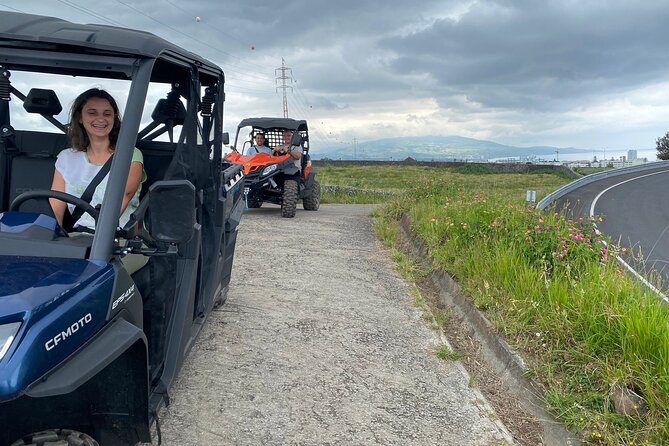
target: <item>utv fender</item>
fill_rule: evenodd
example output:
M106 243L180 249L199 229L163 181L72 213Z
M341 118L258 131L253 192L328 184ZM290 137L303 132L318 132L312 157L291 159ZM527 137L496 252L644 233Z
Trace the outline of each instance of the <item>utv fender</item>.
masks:
M26 394L31 397L46 397L70 393L92 378L124 353L140 339L145 346L147 342L143 330L123 319L117 319L109 323L106 328L89 343L80 350L76 352L58 368L44 379L42 378L27 389Z
M312 187L315 180L315 176L316 172L312 171L311 171L305 181L305 189L309 189Z

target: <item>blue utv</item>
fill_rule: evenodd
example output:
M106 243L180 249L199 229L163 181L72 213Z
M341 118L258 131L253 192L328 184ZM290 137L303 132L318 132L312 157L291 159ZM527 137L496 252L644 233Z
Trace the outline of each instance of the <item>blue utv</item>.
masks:
M0 445L132 445L150 441L159 408L169 402L170 390L185 358L212 310L226 299L238 226L244 206L241 167L222 160L222 148L229 138L223 130L224 75L219 66L147 32L97 25L82 25L48 17L0 11ZM94 208L83 198L50 190L56 155L66 147L67 114L62 107L90 86L102 86L126 106L102 206ZM142 151L147 179L142 186L139 206L128 224L119 228L119 210L135 146ZM97 219L94 236L71 237L55 222L48 198L69 202ZM147 256L147 265L130 275L120 260L129 254Z

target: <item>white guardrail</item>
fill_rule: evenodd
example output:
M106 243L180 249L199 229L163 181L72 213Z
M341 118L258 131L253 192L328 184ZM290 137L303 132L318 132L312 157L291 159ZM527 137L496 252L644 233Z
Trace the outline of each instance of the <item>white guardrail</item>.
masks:
M624 168L612 169L594 174L588 175L578 179L549 194L537 203L537 208L543 210L556 200L577 189L587 184L603 179L636 172L640 172L665 168L669 168L669 161L657 161ZM665 303L669 304L669 297L653 285L623 259L619 256L616 256L617 261L646 286L658 295ZM595 224L595 231L599 232Z
M585 185L602 179L636 172L665 168L669 168L669 161L656 161L634 166L612 169L585 176L574 181L549 194L538 202L536 207L541 210L545 209L556 200L573 191Z

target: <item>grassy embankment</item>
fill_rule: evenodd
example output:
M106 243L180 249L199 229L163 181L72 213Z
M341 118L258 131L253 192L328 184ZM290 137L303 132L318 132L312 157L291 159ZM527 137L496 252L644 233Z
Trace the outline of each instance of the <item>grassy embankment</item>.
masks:
M614 445L669 444L669 313L656 296L644 289L621 270L614 257L620 252L613 246L603 249L590 221L568 222L558 214L539 212L524 202L526 189L536 190L538 199L570 180L554 174L472 174L461 170L412 167L332 167L320 169L321 181L326 184L346 184L369 189L389 188L399 194L395 197L380 197L385 203L377 212L377 230L382 239L391 247L397 232L396 222L404 213L410 216L414 230L429 247L434 266L448 271L511 344L525 357L535 379L544 384L548 407L570 427L582 431L588 443ZM637 392L644 398L638 412L627 415L617 414L611 394L613 389L622 385ZM394 256L401 260L403 255L395 250Z

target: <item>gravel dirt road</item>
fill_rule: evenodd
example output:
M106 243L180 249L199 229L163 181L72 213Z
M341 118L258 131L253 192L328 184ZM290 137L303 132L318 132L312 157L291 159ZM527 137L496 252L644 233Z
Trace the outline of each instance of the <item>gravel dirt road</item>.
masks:
M511 445L511 437L478 391L470 386L470 378L460 363L436 358L434 351L447 341L430 329L412 303L409 288L394 269L390 253L376 240L369 215L371 205L323 205L318 212L299 211L294 219L281 219L279 207L269 206L246 212L240 224L232 279L227 303L212 314L192 351L171 394L172 404L159 414L164 446L246 445Z

